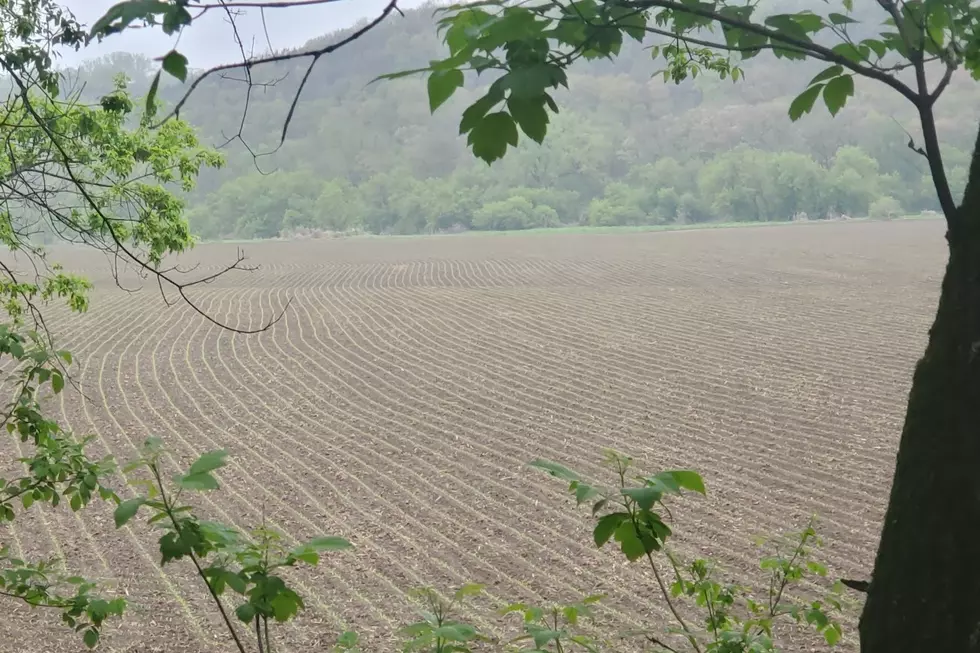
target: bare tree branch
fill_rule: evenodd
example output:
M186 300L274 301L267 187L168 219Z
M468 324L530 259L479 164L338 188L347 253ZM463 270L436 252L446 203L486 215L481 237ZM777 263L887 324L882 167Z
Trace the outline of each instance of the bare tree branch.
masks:
M209 68L196 77L177 102L172 110L157 123L156 127L173 117L177 116L200 84L213 75L228 71L244 69L246 82L250 88L254 85L251 79L251 70L259 66L302 58L310 57L311 61L298 88L294 94L281 132L279 144L269 153L277 151L283 145L297 105L313 67L320 58L337 50L357 40L379 25L393 12L401 13L397 6L398 0L389 0L381 12L373 19L339 41L311 50L256 57L246 56L242 47L242 61L231 64L225 64ZM281 8L295 6L325 4L339 0L298 0L294 2L277 3L273 2L239 2L219 0L219 2L209 5L203 5L204 10L221 8L226 11L236 7L269 8ZM243 112L247 112L247 98ZM236 29L236 39L240 43ZM236 140L234 135L230 140Z

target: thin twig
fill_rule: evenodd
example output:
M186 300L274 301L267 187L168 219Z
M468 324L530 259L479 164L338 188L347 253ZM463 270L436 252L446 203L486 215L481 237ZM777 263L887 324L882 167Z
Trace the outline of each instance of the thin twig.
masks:
M701 653L701 648L696 638L674 605L669 592L662 578L650 552L646 552L646 556L654 575L662 595L675 619L681 627L686 637L696 652Z
M219 611L222 618L240 653L247 653L226 611L222 602L204 573L203 569L194 551L189 551L188 555L195 567L198 574L202 579ZM160 474L159 467L156 463L151 463L149 467L156 481L165 511L178 537L182 535L179 523L173 512L173 506L168 497Z
M373 29L392 13L397 10L397 0L390 0L381 12L372 20L339 41L311 51L286 53L256 58L250 58L239 63L218 65L205 71L194 80L178 101L172 110L161 120L154 127L158 126L170 119L177 116L197 87L210 76L223 71L235 70L243 67L249 69L262 65L291 60L304 57L312 57L316 59L324 55L329 54L357 40ZM235 6L236 3L223 2L213 8ZM295 96L292 104L295 108L302 86ZM288 125L287 121L282 132L282 139L284 140Z

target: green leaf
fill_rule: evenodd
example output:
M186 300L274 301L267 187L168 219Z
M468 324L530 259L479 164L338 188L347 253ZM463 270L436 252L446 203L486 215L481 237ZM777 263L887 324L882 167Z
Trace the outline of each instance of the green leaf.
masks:
M424 621L420 621L403 627L399 629L399 632L408 637L416 638L422 635L430 635L432 631L432 626L428 623Z
M188 67L188 61L186 57L175 50L171 50L162 58L162 69L182 82L186 82Z
M480 594L486 585L475 583L466 583L454 592L454 600L458 601L464 598Z
M345 538L337 536L316 537L310 541L310 545L317 551L339 551L353 548L353 545Z
M354 631L344 631L338 638L336 644L342 648L352 648L357 645L359 638L358 634Z
M858 23L858 21L846 15L840 13L834 12L828 13L828 18L832 24L837 26Z
M646 35L646 27L647 21L645 13L632 8L616 6L611 7L611 16L613 17L615 26L620 29L637 42L642 42Z
M812 42L807 32L812 31L805 28L797 18L796 14L779 14L770 16L765 19L765 24L783 35L798 41L802 41L807 43Z
M695 492L706 496L706 489L702 477L696 472L692 470L672 470L658 473L655 477L665 481L669 478L678 489L681 489Z
M240 594L245 594L247 587L246 581L238 574L228 571L224 575L224 579L227 585L230 587L236 592Z
M542 143L546 135L549 119L544 104L543 97L540 101L535 99L522 99L513 95L506 101L509 112L525 134L537 143Z
M33 505L34 501L33 493L29 492L22 495L21 501L24 509L28 509Z
M876 54L880 58L884 57L887 52L887 46L883 41L876 39L866 39L860 42L860 45L868 48Z
M832 48L833 52L855 63L860 63L864 62L866 55L861 47L852 43L846 42L837 45Z
M464 76L462 71L457 69L450 69L443 71L434 71L428 76L427 86L430 112L435 112L437 108L446 102L454 94L455 90L463 86L464 80Z
M810 87L794 99L789 108L789 116L792 121L796 121L805 114L810 112L824 85L820 84L815 86Z
M235 613L238 619L243 622L248 623L255 617L256 611L255 607L249 603L244 603L235 610Z
M839 65L833 65L820 72L809 82L808 86L811 86L821 82L825 82L840 75L844 72L843 66Z
M126 524L132 517L136 515L140 507L145 503L146 499L142 497L138 497L121 502L116 508L114 512L114 519L116 527L118 528Z
M819 31L825 27L824 19L817 14L810 11L803 11L792 15L793 20L804 30L809 33L814 33Z
M82 497L78 494L74 494L71 498L69 502L70 507L73 512L77 512L81 509L82 505Z
M511 96L521 99L539 98L547 88L554 88L560 85L567 86L567 76L564 70L559 65L548 63L539 63L515 68L501 78L500 82L503 87L511 90Z
M832 647L836 645L840 641L842 634L840 625L836 623L830 623L823 631L823 635L828 645Z
M835 116L846 103L848 98L854 94L854 83L853 76L849 75L845 75L836 78L828 82L824 88L823 93L824 102L831 114Z
M172 5L162 0L124 0L111 7L105 14L94 23L87 38L88 43L94 38L122 31L135 20L147 18L155 14L163 14L170 10Z
M320 558L319 554L314 551L302 547L292 550L291 555L297 559L310 565L314 565L318 564Z
M188 471L188 475L194 475L207 473L224 466L227 453L225 450L216 450L202 454L191 466Z
M651 507L662 498L662 491L655 487L648 487L630 488L623 488L621 491L623 495L634 500L639 507L643 510L650 510Z
M578 621L579 610L577 606L573 605L568 605L570 606L565 606L562 610L565 619L569 624L573 625L577 625Z
M65 383L64 377L61 373L57 372L51 372L51 382L52 388L55 393L59 393L63 390Z
M927 32L929 39L925 45L926 51L935 54L939 54L946 44L946 29L948 26L947 17L936 21L940 16L944 17L948 16L944 10L931 12Z
M575 496L577 505L580 505L599 495L599 491L591 486L580 482L574 482L575 486Z
M577 481L581 480L580 476L575 472L560 464L544 459L535 459L527 464L531 467L543 470L547 472L551 475L566 481Z
M644 545L640 539L632 522L627 520L620 524L614 534L615 539L620 543L620 548L629 561L634 561L643 556L646 552Z
M816 561L810 560L806 562L807 568L813 573L823 577L827 575L827 568L822 564Z
M630 516L624 512L619 512L606 515L599 519L593 533L594 541L597 547L601 548L606 543L621 524Z
M171 5L171 9L164 14L162 25L163 30L165 34L170 35L178 31L181 27L191 24L193 19L187 8L178 5Z
M825 613L820 608L812 608L807 611L805 616L806 620L809 624L814 625L817 629L821 631L829 625L829 620Z
M272 599L270 603L275 620L281 623L286 621L295 616L303 605L302 601L296 593L290 590L283 590Z
M459 128L459 133L464 134L473 130L483 119L491 109L504 99L504 94L498 85L491 85L488 93L476 101L465 110L462 115Z
M536 648L542 651L547 644L560 638L564 634L563 631L548 629L541 629L537 628L530 632Z
M389 81L423 73L430 72L433 68L417 68L419 69L414 69L379 75L370 81L368 85L372 84L378 81L387 80Z
M219 485L216 479L208 473L202 473L198 474L190 474L182 476L178 476L175 480L181 488L189 490L212 490L219 489Z
M450 641L464 642L473 639L476 633L475 629L471 626L464 624L449 624L437 628L433 633L435 637Z
M84 632L83 638L84 644L89 648L94 648L98 643L100 636L98 631L94 629L89 629Z

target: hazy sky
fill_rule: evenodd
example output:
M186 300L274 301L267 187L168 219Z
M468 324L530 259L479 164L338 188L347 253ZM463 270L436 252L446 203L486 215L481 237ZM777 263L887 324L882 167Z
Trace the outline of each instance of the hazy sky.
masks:
M311 39L350 26L360 19L377 16L387 0L341 0L320 6L304 7L291 7L265 11L270 41L275 50L299 46ZM180 40L180 51L188 56L192 68L202 68L221 63L233 62L240 58L225 12L218 10L212 10L186 30ZM119 51L137 52L152 57L162 56L173 47L176 38L168 37L157 28L129 30L122 34L113 35L100 44L94 44L78 52L63 53L63 64L72 66L83 60ZM249 10L236 21L246 47L254 37L256 52L261 53L268 49L259 11ZM82 22L89 26L119 0L61 0ZM422 4L422 0L402 0L398 6L408 9Z

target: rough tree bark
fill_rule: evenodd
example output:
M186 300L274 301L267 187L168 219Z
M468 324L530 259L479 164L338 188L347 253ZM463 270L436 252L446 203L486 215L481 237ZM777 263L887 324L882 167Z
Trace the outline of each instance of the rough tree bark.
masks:
M861 653L980 653L980 471L980 138L979 134L962 204L948 220L947 238L949 254L937 312L925 353L915 369L888 507L860 629Z

